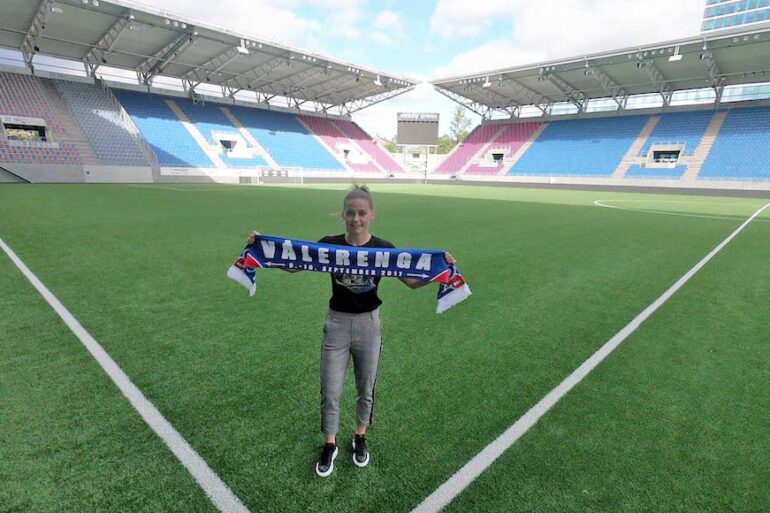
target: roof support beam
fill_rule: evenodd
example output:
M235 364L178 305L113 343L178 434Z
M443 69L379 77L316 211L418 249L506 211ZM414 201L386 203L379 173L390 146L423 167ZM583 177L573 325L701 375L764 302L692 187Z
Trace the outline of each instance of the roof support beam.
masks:
M339 106L349 115L371 106L388 100L412 90L417 86L412 85L410 86L385 92L365 98L357 99Z
M525 97L528 102L535 105L542 103L544 100L553 103L552 99L543 95L537 91L526 86L519 81L511 77L503 78L499 81L500 87L511 87L517 93Z
M45 27L45 21L52 6L54 0L40 0L37 11L22 43L20 50L26 63L30 70L34 72L33 61L34 56L39 50L38 44L41 34Z
M140 64L136 69L140 76L142 83L149 84L150 80L156 75L161 73L171 60L185 50L194 43L197 38L197 33L192 30L188 30L176 38Z
M187 79L200 82L208 82L210 74L218 73L226 66L238 58L242 53L235 47L231 47L208 61L200 65L195 67L183 75L181 79Z
M493 89L493 85L486 86L475 84L469 88L476 92L481 96L487 99L490 107L490 112L496 111L505 113L509 117L515 117L521 106L521 104L498 92Z
M671 101L673 94L671 87L666 79L651 59L645 59L640 56L640 54L637 54L638 58L637 63L637 68L643 69L652 83L658 90L658 92L663 99L664 107L670 106Z
M309 70L307 68L292 72L280 78L273 80L265 77L259 80L256 80L250 83L251 87L257 89L261 89L265 86L269 85L274 87L278 85L289 88L293 85L289 82L286 82L286 80L297 76L301 76L300 80L304 80L305 76L304 76ZM286 60L286 64L290 67L294 64L294 60ZM320 68L316 67L310 69L319 70L326 70L326 68ZM318 72L314 72L316 75Z
M563 79L553 70L549 70L541 69L541 77L555 86L566 98L566 100L572 103L578 108L579 112L585 112L587 102L584 94Z
M360 77L351 77L350 75L346 75L339 78L339 81L330 82L329 84L322 93L322 94L314 96L314 100L318 101L325 98L356 88L357 84L350 87L346 87L350 84L354 84L360 81Z
M588 61L586 61L584 74L596 80L602 88L617 104L620 110L625 109L629 95L627 91L620 86L598 67L590 65Z
M433 84L435 90L453 101L477 114L483 118L487 118L490 111L490 107L481 104L458 94L448 89L445 89L437 84Z
M703 48L699 58L706 64L709 82L715 93L715 104L718 105L721 103L722 97L724 91L726 80L721 71L712 53L708 48L705 40Z
M94 76L96 69L102 64L106 64L106 60L112 50L125 30L129 28L133 19L133 15L130 9L127 14L119 19L109 28L95 45L88 52L83 59L90 76Z
M326 67L312 67L278 79L274 82L270 82L263 85L256 86L258 89L270 91L283 96L290 96L304 90L300 85L319 75L329 73ZM286 82L286 79L291 77L299 80L294 83L290 82Z
M245 88L252 88L254 83L267 77L279 66L288 62L286 57L276 57L250 69L245 72L225 81L222 85L231 86L236 84L240 87Z

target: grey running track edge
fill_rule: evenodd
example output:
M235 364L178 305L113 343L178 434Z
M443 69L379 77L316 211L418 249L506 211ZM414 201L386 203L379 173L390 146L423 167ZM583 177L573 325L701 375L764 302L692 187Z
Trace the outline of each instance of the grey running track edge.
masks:
M595 368L642 324L740 233L757 217L764 211L770 207L769 203L757 211L656 300L613 337L511 426L493 442L486 447L415 508L411 513L436 513L445 507L534 425L563 397Z
M87 349L148 425L164 442L192 476L218 510L224 513L249 513L249 511L236 496L202 458L163 416L155 406L148 400L104 349L36 276L29 269L4 241L0 238L0 246L15 265L44 298Z

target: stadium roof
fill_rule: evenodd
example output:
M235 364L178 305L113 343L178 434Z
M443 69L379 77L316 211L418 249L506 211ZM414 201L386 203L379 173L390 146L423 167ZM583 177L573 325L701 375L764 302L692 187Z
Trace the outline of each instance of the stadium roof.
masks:
M575 104L580 112L584 112L589 99L612 98L622 110L631 96L656 93L663 97L664 106L669 106L674 91L713 88L718 103L726 86L770 81L770 28L751 30L735 30L618 50L432 81L436 90L485 117L491 117L495 113L518 117L523 106L537 106L545 115L553 104L567 102Z
M222 86L223 94L232 96L239 91L255 91L258 101L270 102L275 97L286 98L288 105L297 108L312 108L324 112L334 110L348 114L410 90L417 84L413 80L377 71L289 46L215 27L127 0L1 0L0 5L0 46L20 50L28 66L33 68L33 57L38 54L83 62L88 73L94 77L98 67L104 65L136 72L139 82L146 84L159 75L180 79L189 92L202 82Z

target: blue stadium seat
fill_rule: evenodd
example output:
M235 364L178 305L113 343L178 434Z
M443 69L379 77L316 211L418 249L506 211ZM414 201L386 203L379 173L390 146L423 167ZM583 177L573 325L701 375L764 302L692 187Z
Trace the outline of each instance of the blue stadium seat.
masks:
M509 175L609 177L613 173L636 139L649 118L645 116L618 116L614 117L575 120L555 121L550 124L511 169Z
M145 93L123 90L113 90L115 94L156 154L160 166L208 168L215 167L208 157L186 129L178 118L165 101L164 97Z
M343 167L292 114L288 113L236 106L227 107L240 122L281 167L295 167L318 170L330 170L345 171Z
M175 99L174 101L187 116L196 126L208 143L214 144L214 132L227 133L237 133L238 130L221 110L219 105L215 104L196 105L192 101L185 99ZM268 167L268 165L264 158L258 155L251 158L231 158L226 154L222 152L221 157L223 161L228 167L237 168Z
M768 153L770 146L770 108L741 108L730 111L722 127L715 143L698 177L702 180L770 180L770 163L768 163Z
M695 112L670 113L662 115L658 123L641 151L640 155L647 155L652 144L685 144L683 155L692 155L700 143L714 115L714 111L701 111Z

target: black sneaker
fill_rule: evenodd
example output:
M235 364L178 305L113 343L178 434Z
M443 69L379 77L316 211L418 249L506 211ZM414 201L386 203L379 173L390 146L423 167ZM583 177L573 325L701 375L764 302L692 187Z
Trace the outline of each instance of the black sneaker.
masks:
M353 450L353 463L357 466L362 468L367 466L370 460L370 454L368 450L366 439L365 435L355 435L352 446Z
M338 454L338 449L336 443L326 443L323 448L320 458L316 466L316 473L321 477L327 477L332 473L334 466L334 460Z

